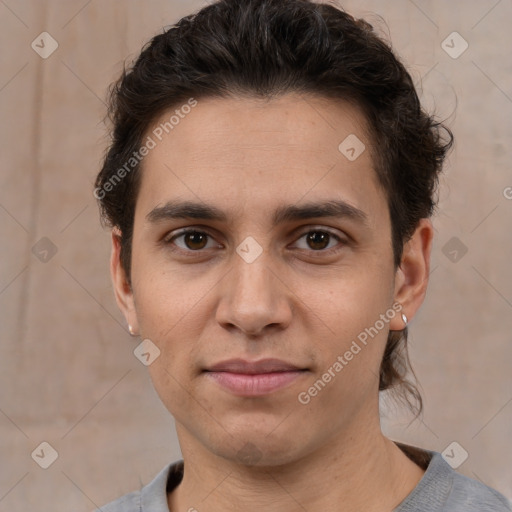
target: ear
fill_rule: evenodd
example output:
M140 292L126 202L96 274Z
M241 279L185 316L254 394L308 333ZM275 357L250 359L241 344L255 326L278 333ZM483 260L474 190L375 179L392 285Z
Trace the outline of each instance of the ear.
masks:
M129 283L125 270L122 265L120 260L121 248L121 233L116 227L112 231L112 245L110 265L111 278L113 284L116 301L118 306L125 317L127 323L132 329L131 334L137 334L139 330L132 289Z
M396 272L395 279L395 285L394 302L402 305L402 311L391 320L390 325L390 330L402 330L405 326L400 313L404 313L409 321L411 320L423 302L427 288L430 269L430 258L432 242L434 232L432 224L429 219L421 219L415 231L410 240L405 242L400 265Z

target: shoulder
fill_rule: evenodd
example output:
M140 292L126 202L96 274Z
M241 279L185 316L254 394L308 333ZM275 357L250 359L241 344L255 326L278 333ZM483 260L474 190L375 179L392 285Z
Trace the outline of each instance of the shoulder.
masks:
M512 509L508 500L501 494L497 491L480 482L462 475L453 471L453 485L448 500L449 505L453 504L453 511L476 512L510 512Z
M482 483L462 475L455 471L446 461L440 453L399 445L399 446L409 457L426 470L422 478L416 487L394 511L397 512L512 512L511 504L502 494Z
M125 495L99 508L96 512L141 512L141 495L140 491L136 491Z
M183 461L178 461L163 468L153 480L139 490L125 495L97 509L95 512L168 512L167 499L167 493L173 489L180 482L183 475Z

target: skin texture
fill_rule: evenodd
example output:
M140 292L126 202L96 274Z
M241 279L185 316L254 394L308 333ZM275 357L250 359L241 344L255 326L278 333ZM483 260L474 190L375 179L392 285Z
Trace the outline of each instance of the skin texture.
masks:
M424 473L380 431L378 400L378 372L389 329L399 330L405 327L399 313L306 405L297 400L298 393L309 389L365 329L398 302L410 322L425 297L433 229L429 220L423 219L405 247L400 268L394 269L391 241L391 226L385 193L377 181L370 154L375 151L365 129L365 119L357 107L344 102L291 94L270 100L240 98L199 100L194 110L145 156L134 224L131 289L119 261L119 234L113 229L111 268L117 301L127 321L143 339L150 339L162 353L148 368L156 390L174 418L185 463L184 480L169 497L170 510L231 511L294 510L392 511L411 491ZM306 370L288 386L261 397L239 397L222 388L203 371L208 366L234 357L252 361L276 357ZM281 206L341 200L364 212L365 222L350 218L317 217L272 223L273 213ZM226 220L162 218L151 223L148 213L172 200L212 205L224 211ZM367 148L355 161L349 161L337 148L349 134L356 134ZM249 264L235 250L250 235L263 252ZM186 237L169 240L186 226L210 235L188 244ZM312 230L333 234L323 246L309 243L306 234Z

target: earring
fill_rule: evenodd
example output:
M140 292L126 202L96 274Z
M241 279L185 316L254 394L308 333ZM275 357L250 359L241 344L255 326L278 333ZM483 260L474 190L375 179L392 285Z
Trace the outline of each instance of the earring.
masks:
M131 336L136 336L136 335L132 326L130 325L128 325L128 329Z
M404 323L405 324L404 327L405 328L407 327L408 321L407 316L403 313L402 312L401 316Z

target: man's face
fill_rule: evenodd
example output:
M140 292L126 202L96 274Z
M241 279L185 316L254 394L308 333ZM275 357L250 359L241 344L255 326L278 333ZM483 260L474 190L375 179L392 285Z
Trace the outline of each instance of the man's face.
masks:
M365 425L377 416L379 368L389 328L402 329L398 316L362 343L357 338L393 306L395 289L391 228L385 193L376 180L363 113L349 104L292 95L269 101L241 99L204 99L159 142L144 159L134 222L132 265L133 310L128 315L143 339L149 339L160 349L160 355L149 367L155 388L176 421L178 433L216 454L233 460L248 451L254 462L274 465L298 459ZM313 210L329 203L338 205L335 216ZM277 365L243 366L266 359L281 360ZM182 204L196 203L196 218L174 215L193 215ZM331 380L308 391L330 369ZM355 159L362 146L355 146L355 135L367 148ZM216 373L213 366L235 359L243 364L221 364ZM220 216L209 219L204 210L211 209ZM196 234L182 235L184 229L193 229ZM348 147L338 147L348 136ZM343 355L352 348L350 361ZM285 363L297 369L288 372ZM170 119L168 113L158 122Z

